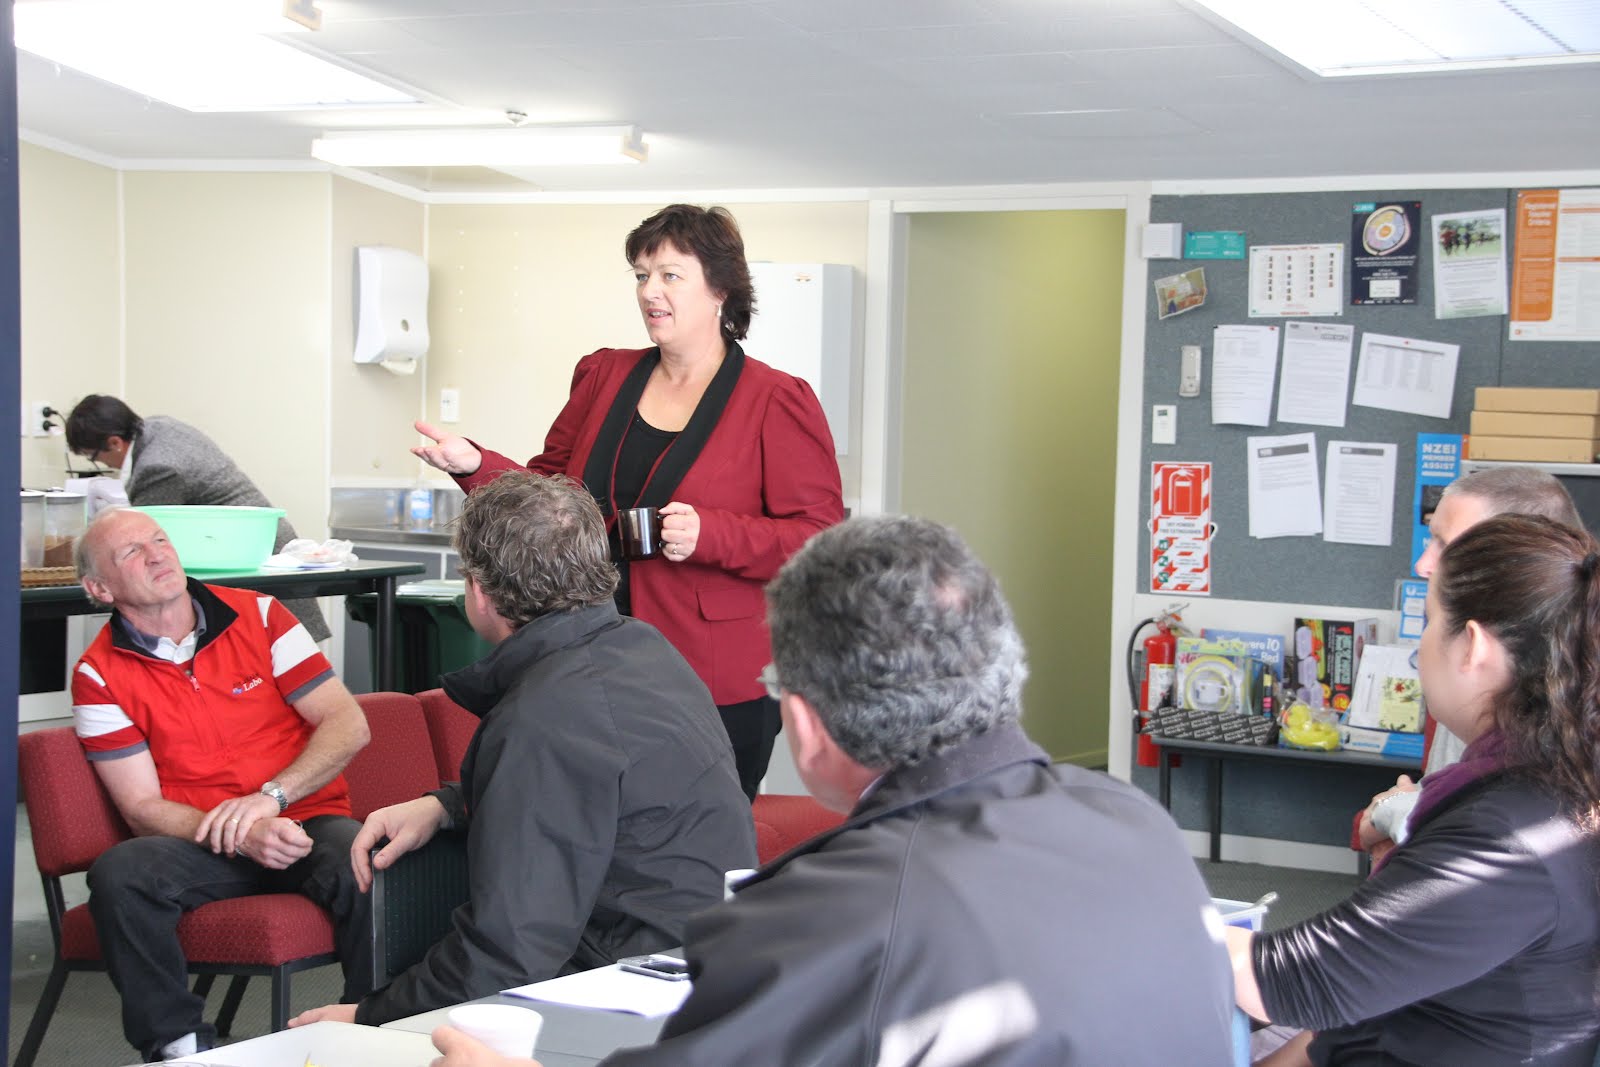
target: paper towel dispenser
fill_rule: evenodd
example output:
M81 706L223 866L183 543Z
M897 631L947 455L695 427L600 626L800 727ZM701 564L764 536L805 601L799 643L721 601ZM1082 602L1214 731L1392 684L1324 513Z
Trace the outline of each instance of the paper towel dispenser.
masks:
M354 358L357 363L377 363L396 373L413 374L418 361L427 353L430 340L427 322L428 268L422 257L403 249L384 246L365 246L356 248L356 334Z

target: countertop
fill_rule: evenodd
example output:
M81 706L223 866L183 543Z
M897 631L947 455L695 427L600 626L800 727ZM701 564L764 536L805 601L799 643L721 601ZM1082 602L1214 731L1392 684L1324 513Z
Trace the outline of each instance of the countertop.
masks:
M433 547L450 547L454 531L450 528L435 528L419 529L395 527L361 526L331 526L329 536L357 542L410 545Z

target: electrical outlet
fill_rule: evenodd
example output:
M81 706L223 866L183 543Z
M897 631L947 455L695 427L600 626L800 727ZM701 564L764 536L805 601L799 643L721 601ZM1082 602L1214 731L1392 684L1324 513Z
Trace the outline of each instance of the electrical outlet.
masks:
M51 435L51 428L46 420L46 410L51 406L47 403L40 402L27 405L25 429L30 436L39 437L46 437Z
M458 423L460 419L460 393L458 388L445 388L440 390L439 418L442 423Z

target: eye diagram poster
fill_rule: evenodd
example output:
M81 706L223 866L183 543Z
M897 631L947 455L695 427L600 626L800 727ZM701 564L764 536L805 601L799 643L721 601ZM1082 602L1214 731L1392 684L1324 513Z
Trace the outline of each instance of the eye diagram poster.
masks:
M1249 317L1340 316L1343 308L1344 245L1336 243L1327 244L1251 246L1249 252Z
M1405 201L1381 205L1371 202L1355 204L1353 209L1350 278L1350 305L1373 305L1412 304L1416 302L1418 252L1420 245L1421 201Z
M1212 465L1208 462L1158 462L1152 464L1150 521L1151 545L1150 593L1211 594L1211 545L1214 529L1212 522Z
M1560 341L1600 341L1600 188L1550 190L1523 190L1518 192L1511 307L1510 337L1517 340Z

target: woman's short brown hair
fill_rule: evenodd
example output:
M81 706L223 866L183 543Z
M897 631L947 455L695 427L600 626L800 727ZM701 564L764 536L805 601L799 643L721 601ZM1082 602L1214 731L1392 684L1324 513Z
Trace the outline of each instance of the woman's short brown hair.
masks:
M627 261L632 264L668 243L679 250L693 256L702 264L708 286L723 296L721 315L723 332L731 339L744 340L755 309L755 294L738 225L731 213L724 207L705 208L687 204L673 204L645 220L628 235L625 246Z

